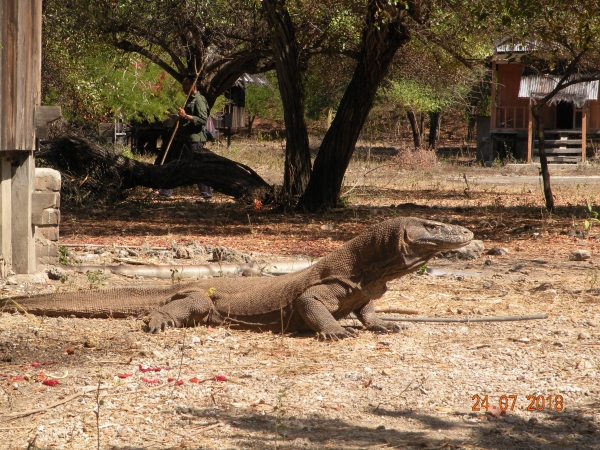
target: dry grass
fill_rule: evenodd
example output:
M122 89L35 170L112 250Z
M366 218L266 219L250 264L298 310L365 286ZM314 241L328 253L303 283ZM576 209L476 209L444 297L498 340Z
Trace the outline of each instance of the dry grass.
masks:
M582 232L588 203L598 204L597 186L582 178L581 183L554 185L558 213L550 216L542 211L542 193L537 181L504 183L515 169L503 167L483 168L443 163L412 170L399 168L393 161L353 159L345 180L347 208L316 215L290 215L240 206L219 195L213 203L194 204L193 190L180 190L178 200L149 200L142 191L112 210L63 210L62 243L140 244L165 245L193 240L233 247L243 251L321 256L372 224L397 215L414 215L467 225L487 247L506 247L507 256L484 256L472 261L433 259L428 266L471 273L438 277L412 275L393 282L377 306L416 309L422 316L455 318L549 313L544 321L465 324L410 324L409 329L395 336L361 332L358 338L336 342L317 342L312 335L280 335L221 328L178 329L155 335L144 334L140 320L35 319L22 315L0 315L0 441L8 448L99 448L313 449L404 448L531 449L553 448L594 449L600 447L598 397L600 329L598 291L598 244L594 228L590 234L567 235L572 231ZM278 179L282 159L278 142L221 150L255 167L266 178ZM492 418L472 409L476 393L497 405L502 395L517 395L516 408L504 417ZM564 410L527 411L529 395L564 399ZM65 288L59 281L45 285L4 286L5 294ZM583 247L592 253L591 261L569 262L569 252ZM72 288L87 285L85 275L69 274ZM58 386L45 386L37 379L42 371L45 377L58 377ZM149 282L111 277L107 285ZM137 365L163 368L160 372L141 373ZM581 175L595 175L594 167L579 169ZM80 248L75 255L83 260L90 251ZM32 362L54 361L51 365L33 367ZM29 382L7 378L28 375ZM116 378L116 374L132 373L130 378ZM226 381L215 381L215 375L226 375ZM41 410L20 418L14 414ZM168 378L185 381L178 387Z

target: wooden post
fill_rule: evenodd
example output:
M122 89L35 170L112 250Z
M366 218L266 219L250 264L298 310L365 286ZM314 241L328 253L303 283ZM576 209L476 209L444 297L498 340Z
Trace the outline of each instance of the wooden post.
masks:
M40 103L41 91L41 43L42 21L42 0L0 0L0 179L1 183L0 192L1 231L0 244L5 260L18 273L33 273L36 268L34 237L31 217L35 170L34 159L34 151L36 146L34 113L36 105Z
M11 160L5 157L1 157L0 160L0 243L0 253L5 261L10 265L12 261L12 248L11 207L11 187L12 183L11 176Z
M586 144L587 138L587 116L588 102L586 101L582 109L582 135L581 162L584 163L586 162L586 152L587 142Z
M533 117L531 109L532 107L531 102L529 103L528 112L528 132L527 155L527 163L531 163L532 161L533 149Z
M18 160L18 164L12 178L12 260L13 270L17 273L27 274L35 272L36 268L36 264L34 238L33 228L31 223L32 205L32 194L34 187L35 167L33 151L29 152L19 152Z
M490 129L492 130L496 128L496 62L492 60L492 67L491 88L490 117L491 125Z

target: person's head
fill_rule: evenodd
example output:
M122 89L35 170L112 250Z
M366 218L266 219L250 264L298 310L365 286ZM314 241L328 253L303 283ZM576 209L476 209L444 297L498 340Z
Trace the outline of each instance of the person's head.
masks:
M196 86L194 85L195 77L193 76L188 75L183 78L182 83L182 88L185 94L192 93L192 94L196 92Z

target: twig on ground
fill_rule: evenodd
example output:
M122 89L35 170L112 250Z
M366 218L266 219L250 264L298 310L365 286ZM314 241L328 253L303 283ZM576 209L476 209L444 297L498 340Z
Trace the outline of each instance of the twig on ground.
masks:
M0 415L0 420L8 421L38 413L43 412L69 402L77 398L97 389L97 387L93 387L67 397L58 402L49 405L44 407L24 411L15 413L5 414ZM105 387L101 387L102 390L109 389L113 388L115 386L109 386Z
M403 314L414 315L419 314L419 311L411 309L400 308L390 307L385 307L380 308L375 308L375 312L378 313L388 313Z
M65 371L64 375L60 376L59 376L48 374L44 375L48 378L57 379L64 379L68 377L68 371Z
M172 390L171 391L170 398L172 399L176 386L177 388L177 383L180 379L184 356L185 348L185 342L186 338L187 328L184 328L184 331L181 346L181 355L177 375L175 378Z
M224 423L223 422L219 422L214 424L208 425L196 430L185 435L186 438L192 437L204 432L224 425Z
M423 317L413 318L387 317L381 317L382 320L391 321L396 321L400 322L404 321L417 322L455 322L459 323L476 322L490 322L513 321L535 320L548 318L548 314L542 314L529 315L517 316L504 316L494 317L472 318L467 317L465 318L433 318Z
M462 173L463 177L466 184L466 188L464 189L464 193L466 197L470 199L471 197L471 191L467 177L466 173Z
M94 411L96 418L97 443L97 449L100 450L100 427L99 423L100 411L101 402L99 397L100 395L101 380L98 380L98 384L96 394L96 410Z

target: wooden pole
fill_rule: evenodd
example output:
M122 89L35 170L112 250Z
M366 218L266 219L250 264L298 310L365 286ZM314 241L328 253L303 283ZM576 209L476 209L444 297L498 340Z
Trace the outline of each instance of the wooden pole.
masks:
M180 120L179 117L173 129L168 143L161 161L160 165L163 165L175 135L179 125ZM182 108L184 108L188 101L194 86L195 86L199 77L200 72L197 72L193 84L192 84L184 102Z
M490 108L491 108L490 112L491 128L492 130L496 128L496 63L494 60L492 63L491 92L491 99Z
M586 101L582 109L582 135L581 162L584 163L586 162L586 150L587 144L586 140L587 136L587 116L588 102Z
M527 163L531 163L532 161L533 147L533 117L531 107L531 103L530 101L528 108L528 131L527 154Z

